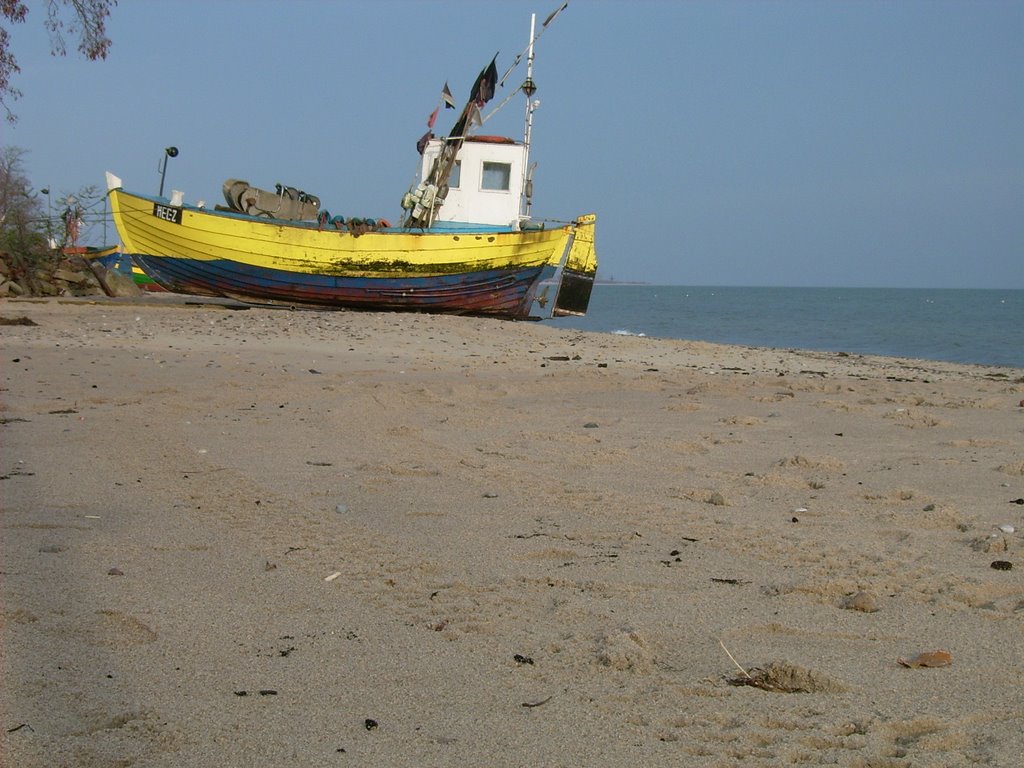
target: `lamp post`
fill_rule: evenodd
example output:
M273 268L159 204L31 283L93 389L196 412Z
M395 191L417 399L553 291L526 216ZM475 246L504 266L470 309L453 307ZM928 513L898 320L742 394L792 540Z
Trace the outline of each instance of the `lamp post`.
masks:
M164 155L162 156L160 165L161 179L159 194L162 198L164 189L164 182L168 159L178 156L178 149L174 146L170 146L164 149Z
M46 224L47 246L53 249L54 245L52 231L52 209L50 189L51 188L47 187L42 189L39 191L47 197L47 217Z

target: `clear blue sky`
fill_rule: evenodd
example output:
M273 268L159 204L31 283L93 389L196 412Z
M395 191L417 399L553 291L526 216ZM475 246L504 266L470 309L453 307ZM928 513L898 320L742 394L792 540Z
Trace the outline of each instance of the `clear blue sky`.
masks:
M604 277L690 285L740 285L1024 288L1024 2L972 0L786 2L574 0L539 41L535 74L541 106L535 117L535 216L566 219L591 210L598 214L598 248ZM130 191L157 192L162 149L174 143L181 154L169 163L166 187L183 190L188 201L220 202L222 180L236 176L263 187L283 182L319 195L331 213L397 218L398 204L418 165L415 144L446 80L461 106L476 75L497 50L499 73L527 43L530 11L543 20L559 1L295 0L133 1L115 7L108 27L114 45L107 61L87 62L70 46L67 58L50 57L41 4L33 4L27 22L12 29L13 49L23 70L14 83L25 95L13 104L19 123L0 127L2 143L27 149L26 170L35 187L65 193L89 184L103 186L104 170L116 172ZM483 129L521 137L523 105L519 96ZM456 113L447 111L437 126L446 132Z

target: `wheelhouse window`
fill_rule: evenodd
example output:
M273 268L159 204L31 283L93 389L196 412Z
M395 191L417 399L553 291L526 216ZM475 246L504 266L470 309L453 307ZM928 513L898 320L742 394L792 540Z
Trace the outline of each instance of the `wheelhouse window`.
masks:
M448 187L451 189L456 189L460 188L461 166L461 160L456 160L455 164L450 174L448 182Z
M505 163L489 162L485 161L483 164L483 169L481 185L481 189L485 190L500 191L507 191L510 189L511 169L511 163Z

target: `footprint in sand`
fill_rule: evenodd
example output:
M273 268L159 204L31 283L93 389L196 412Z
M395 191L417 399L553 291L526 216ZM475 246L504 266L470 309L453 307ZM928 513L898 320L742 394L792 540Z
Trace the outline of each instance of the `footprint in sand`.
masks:
M93 614L80 630L88 643L99 646L118 647L134 646L154 642L158 636L156 632L143 622L132 616L116 610L99 610Z

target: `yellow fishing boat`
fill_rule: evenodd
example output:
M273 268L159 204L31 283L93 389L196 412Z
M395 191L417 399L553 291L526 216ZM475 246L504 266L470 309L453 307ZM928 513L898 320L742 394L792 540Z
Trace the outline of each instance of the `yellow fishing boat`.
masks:
M536 305L555 315L586 313L597 267L594 245L595 215L589 214L563 223L539 222L530 217L532 182L529 159L533 109L533 46L540 34L531 23L526 81L514 91L527 95L527 118L524 139L471 135L472 126L484 123L480 111L523 56L498 82L495 60L480 73L471 89L470 98L447 138L435 138L430 132L421 139L421 180L404 196L402 220L393 225L382 219L346 219L328 214L317 197L280 185L272 193L231 178L224 185L225 205L188 204L177 190L168 198L125 191L116 175L106 174L113 216L127 254L160 286L176 292L226 297L251 302L394 310L467 313L516 318L534 317ZM547 18L542 33L558 11ZM427 124L432 128L437 109Z

